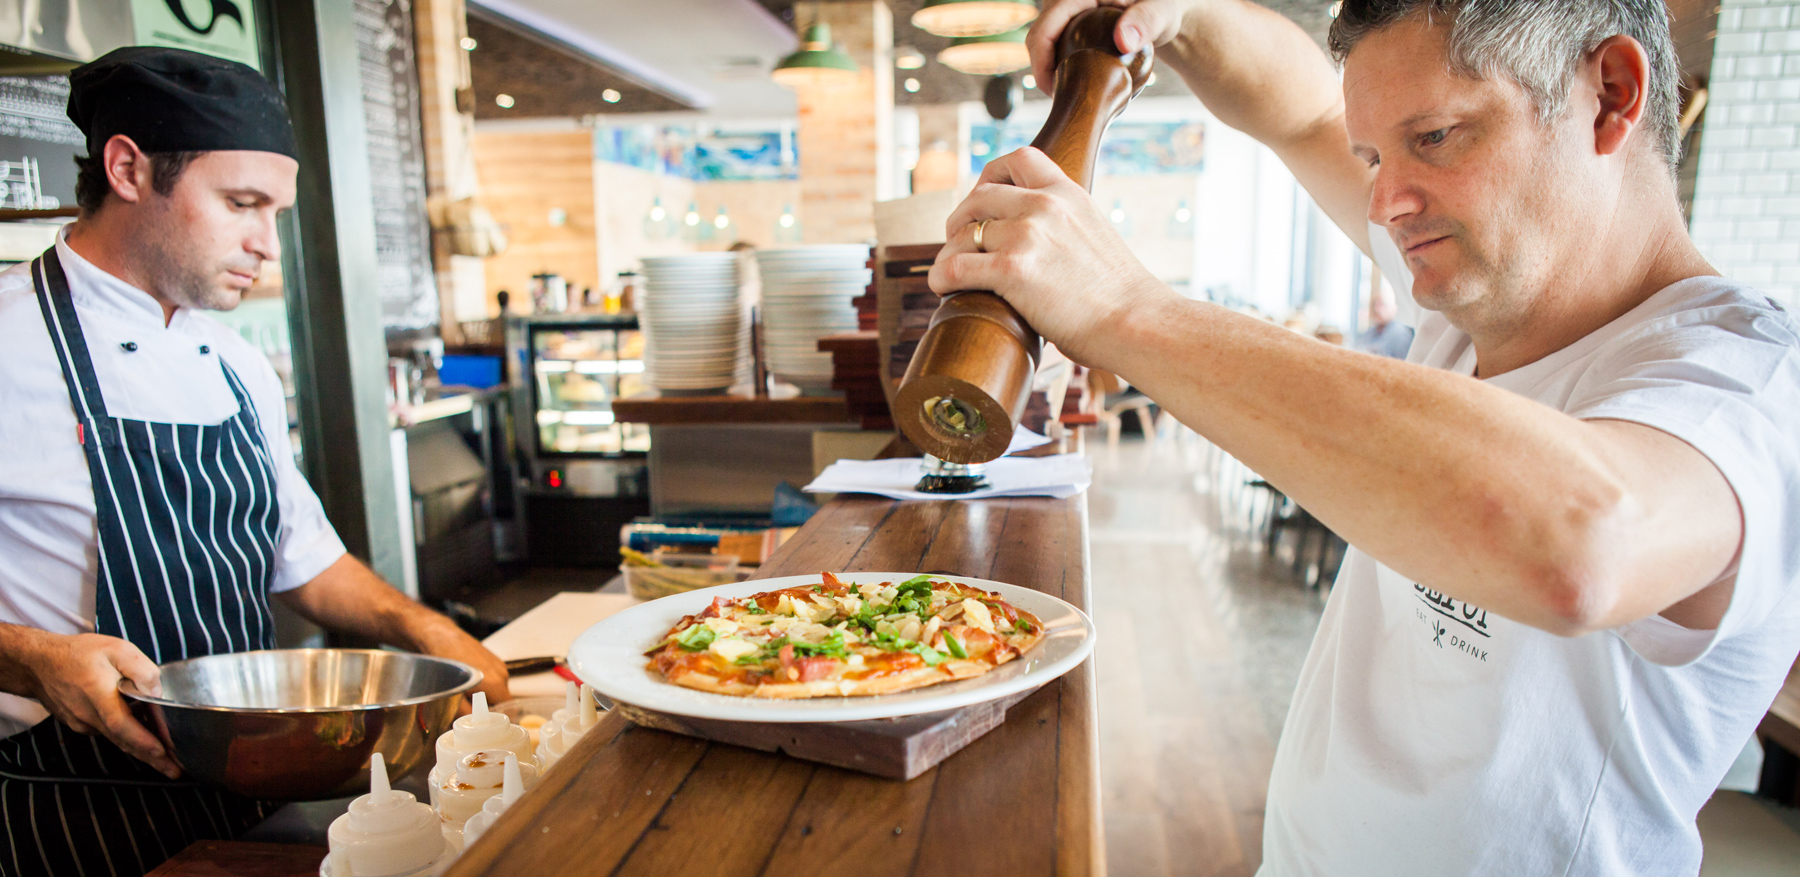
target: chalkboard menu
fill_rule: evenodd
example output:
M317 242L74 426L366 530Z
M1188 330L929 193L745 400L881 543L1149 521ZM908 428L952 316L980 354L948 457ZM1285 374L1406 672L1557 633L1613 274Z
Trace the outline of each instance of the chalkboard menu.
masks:
M378 279L384 324L389 333L435 327L441 314L431 265L419 94L410 0L355 0L355 18L369 150L371 193L375 215Z
M0 76L0 209L43 209L71 206L75 203L76 170L74 156L85 153L84 138L65 113L70 83L65 75Z

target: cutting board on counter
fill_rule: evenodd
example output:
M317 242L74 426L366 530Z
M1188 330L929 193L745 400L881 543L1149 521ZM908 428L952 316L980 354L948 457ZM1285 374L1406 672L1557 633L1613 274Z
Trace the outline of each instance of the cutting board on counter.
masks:
M204 840L194 843L149 873L145 877L316 877L328 850L322 846L234 841Z
M899 718L837 723L762 723L715 720L665 714L620 703L613 710L637 725L768 752L782 752L792 757L897 780L911 780L1004 723L1007 709L1037 690L1031 689L992 701L941 712Z

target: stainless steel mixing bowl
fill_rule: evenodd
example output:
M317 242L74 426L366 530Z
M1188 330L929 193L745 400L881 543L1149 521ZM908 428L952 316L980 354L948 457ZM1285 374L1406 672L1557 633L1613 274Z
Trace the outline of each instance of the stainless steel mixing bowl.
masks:
M161 697L146 696L127 679L119 687L142 722L160 737L188 777L214 783L255 798L311 800L339 797L368 791L370 754L382 752L391 779L401 778L432 754L436 739L455 719L463 695L481 683L481 673L462 662L399 652L345 649L288 649L222 654L169 663L161 666Z

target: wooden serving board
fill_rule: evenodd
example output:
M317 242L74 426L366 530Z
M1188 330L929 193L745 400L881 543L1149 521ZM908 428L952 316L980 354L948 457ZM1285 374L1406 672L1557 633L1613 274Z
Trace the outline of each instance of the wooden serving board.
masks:
M1002 724L1008 708L1033 693L1035 688L992 701L952 710L900 718L834 723L754 723L677 716L643 709L627 704L615 704L614 710L637 725L767 752L782 752L792 757L897 780L911 780Z

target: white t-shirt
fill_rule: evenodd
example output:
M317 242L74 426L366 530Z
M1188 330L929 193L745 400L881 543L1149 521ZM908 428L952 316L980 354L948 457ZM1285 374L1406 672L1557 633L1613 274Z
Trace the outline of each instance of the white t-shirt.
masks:
M236 415L239 405L220 369L218 357L228 363L249 391L274 463L281 527L271 590L277 592L304 585L346 553L316 496L293 462L282 386L266 358L231 329L202 313L180 308L165 329L161 307L150 295L99 269L69 249L59 236L57 246L103 397L112 416L142 421L210 425ZM86 458L76 439L76 420L60 366L43 319L27 262L0 274L0 451L0 620L66 635L94 631L98 561L94 495ZM35 701L0 693L0 738L40 722L48 713ZM134 353L121 349L127 340L138 344ZM216 355L198 354L204 344Z
M1306 662L1275 758L1264 833L1264 875L1694 875L1703 855L1695 818L1778 692L1800 648L1800 331L1791 317L1753 290L1720 278L1702 277L1671 284L1620 318L1543 360L1486 381L1583 419L1618 419L1649 425L1690 443L1719 467L1737 494L1746 526L1734 595L1718 631L1691 631L1656 616L1610 631L1566 639L1486 612L1402 576L1358 550L1349 551ZM1437 313L1425 313L1409 361L1473 375L1475 355L1468 338ZM1378 262L1409 307L1411 275L1383 228L1371 228Z

